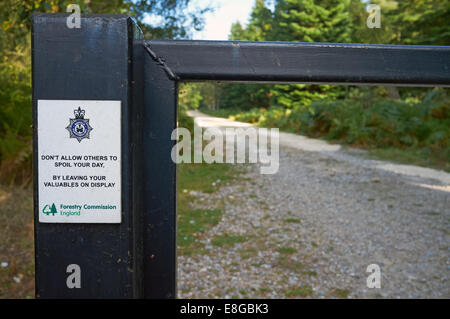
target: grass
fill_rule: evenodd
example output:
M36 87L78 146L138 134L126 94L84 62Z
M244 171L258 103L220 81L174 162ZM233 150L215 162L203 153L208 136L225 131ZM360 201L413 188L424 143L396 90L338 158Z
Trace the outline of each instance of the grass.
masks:
M292 254L296 252L296 249L291 247L282 247L278 249L278 252L281 254Z
M297 218L288 218L284 220L286 223L301 223L301 220Z
M180 164L177 168L177 173L178 187L180 194L184 189L201 191L205 193L210 193L214 192L222 185L235 180L238 175L243 172L243 165L217 164ZM184 199L179 197L179 200Z
M32 188L8 187L0 186L0 263L7 263L6 267L0 266L0 299L9 298L34 298L34 246L33 219Z
M304 285L306 286L302 286L289 289L286 289L284 293L285 293L285 296L289 298L297 297L301 297L303 298L312 295L313 291L312 287L308 285Z
M429 167L443 170L450 173L450 163L449 159L444 157L430 156L427 150L421 149L407 149L385 148L377 148L369 151L368 155L372 158L382 160L387 160L395 162L402 164L409 164L426 167Z
M196 252L202 252L202 246L197 242L197 238L206 230L216 225L220 222L223 212L221 209L207 210L202 210L188 209L180 213L178 219L178 245L179 249L178 253L184 255L190 255Z
M191 203L196 200L196 196L191 195L191 191L201 192L210 194L218 190L220 186L230 182L236 179L241 171L238 166L234 166L226 164L181 164L177 166L178 179L177 226L177 243L179 255L189 255L205 253L203 246L199 240L204 232L219 223L223 214L222 204L218 203L216 208L212 209L196 209L191 207Z
M224 247L228 246L232 246L238 243L242 243L248 240L250 238L247 236L239 235L235 235L226 233L226 234L216 236L213 238L211 243L215 246Z

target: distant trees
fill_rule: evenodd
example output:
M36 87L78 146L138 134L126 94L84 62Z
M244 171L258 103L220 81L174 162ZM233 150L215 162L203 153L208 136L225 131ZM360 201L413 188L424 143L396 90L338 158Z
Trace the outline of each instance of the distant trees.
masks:
M275 2L275 8L273 12L267 7L264 0L256 0L247 26L244 30L238 22L232 25L230 40L272 41L319 42L351 42L351 36L353 29L350 16L350 0L324 0L320 1L308 0L279 0ZM281 85L252 85L224 84L223 93L220 100L220 106L225 108L232 107L247 109L254 107L260 107L267 108L274 103L287 108L302 104L309 104L313 99L339 96L344 90L329 86L305 85L301 84Z
M435 45L450 45L450 0L412 0L408 1L384 0L373 0L369 2L358 0L274 0L273 10L269 9L264 0L256 0L247 25L245 28L238 22L232 25L229 40L314 42L402 44ZM308 105L311 101L325 98L332 100L345 97L349 88L335 86L294 84L260 85L224 84L219 101L220 108L240 108L245 110L255 107L267 108L273 105L291 108L301 105ZM394 87L382 87L362 90L394 99L401 98L402 94L408 96L414 93L426 94L426 89L398 89ZM366 9L369 3L379 5L381 9L381 28L368 29L366 22L369 14Z

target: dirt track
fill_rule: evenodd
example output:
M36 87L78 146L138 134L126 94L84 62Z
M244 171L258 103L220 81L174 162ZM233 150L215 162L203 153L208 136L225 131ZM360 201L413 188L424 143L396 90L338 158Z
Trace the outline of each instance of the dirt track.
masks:
M197 207L214 207L218 201L225 200L225 212L222 221L199 239L205 244L207 254L178 257L178 297L206 298L210 297L295 298L347 297L352 298L450 298L448 279L450 267L449 259L450 187L449 173L365 159L337 146L302 138L307 145L323 146L323 149L305 150L292 136L289 147L280 135L280 169L275 175L261 175L257 165L250 166L246 179L233 185L224 186L215 194L199 194L195 203ZM225 247L217 247L211 244L212 237L225 233L245 235L247 240ZM381 289L366 287L368 264L378 264L381 269ZM195 117L203 117L203 123L214 122L219 128L231 124L194 112Z

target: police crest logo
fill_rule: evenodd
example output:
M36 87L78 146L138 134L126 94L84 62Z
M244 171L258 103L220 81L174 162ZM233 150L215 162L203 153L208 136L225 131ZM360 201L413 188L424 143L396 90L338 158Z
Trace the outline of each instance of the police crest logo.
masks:
M85 110L83 110L79 106L77 110L76 108L74 111L75 118L70 118L70 124L65 128L69 131L70 135L70 138L75 138L80 142L85 138L89 139L90 137L90 132L94 129L90 126L89 121L90 120L84 118L85 114Z

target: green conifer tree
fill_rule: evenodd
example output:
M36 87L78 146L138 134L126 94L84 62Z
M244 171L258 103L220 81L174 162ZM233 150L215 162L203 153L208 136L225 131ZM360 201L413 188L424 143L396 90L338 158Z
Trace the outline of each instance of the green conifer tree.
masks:
M274 86L265 84L240 84L228 83L222 85L220 100L220 108L237 108L247 110L257 107L262 108L269 108L271 101L271 94L270 89ZM273 14L271 10L266 5L264 0L256 0L252 10L247 28L244 29L239 22L233 23L229 40L263 41L272 40Z
M275 22L274 33L276 40L285 41L308 42L342 42L346 43L351 42L352 29L350 13L350 0L279 0L276 2L274 16ZM334 87L326 85L312 85L296 84L294 85L279 85L275 86L274 95L276 99L276 104L289 108L308 104L313 100L327 97L332 99L344 93L343 87Z

